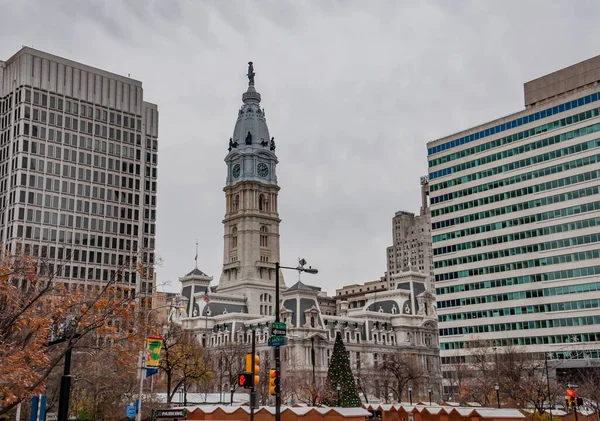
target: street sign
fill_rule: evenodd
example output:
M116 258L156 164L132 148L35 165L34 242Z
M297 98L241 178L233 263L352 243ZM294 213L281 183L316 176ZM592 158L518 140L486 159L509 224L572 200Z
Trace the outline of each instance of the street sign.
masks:
M46 421L57 421L58 417L56 412L48 412L46 415Z
M273 322L271 325L271 335L274 336L285 336L286 334L286 324L282 322Z
M272 346L270 347L277 346L284 346L286 343L286 337L284 336L271 336L268 340L268 346Z
M134 418L136 417L137 409L135 405L128 405L126 408L126 417L129 418Z
M179 419L186 419L187 417L187 410L185 409L166 409L164 410L154 410L154 414L153 418L156 419L174 418Z

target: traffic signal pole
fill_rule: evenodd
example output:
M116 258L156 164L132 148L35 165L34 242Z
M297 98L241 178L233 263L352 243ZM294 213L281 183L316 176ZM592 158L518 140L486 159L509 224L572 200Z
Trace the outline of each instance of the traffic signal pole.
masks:
M252 330L251 361L251 376L250 399L250 421L254 421L255 392L255 381L254 383L255 375L255 362L256 344L255 339L256 341L256 332L254 328Z
M279 388L276 389L275 401L275 421L281 421L281 371L280 350L280 346L275 346L274 349L275 369L277 373L279 384ZM279 289L280 279L279 281L280 263L276 261L275 266L276 269L275 274L275 304L276 302L275 321L276 323L280 322L280 310L279 297L280 293Z

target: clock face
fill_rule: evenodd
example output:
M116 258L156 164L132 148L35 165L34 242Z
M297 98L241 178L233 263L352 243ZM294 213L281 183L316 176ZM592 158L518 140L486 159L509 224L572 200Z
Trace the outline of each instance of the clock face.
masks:
M261 177L267 177L269 173L269 170L267 165L263 163L259 163L257 166L257 174Z
M234 178L238 178L240 176L241 170L240 164L236 164L233 166L232 173L232 174Z

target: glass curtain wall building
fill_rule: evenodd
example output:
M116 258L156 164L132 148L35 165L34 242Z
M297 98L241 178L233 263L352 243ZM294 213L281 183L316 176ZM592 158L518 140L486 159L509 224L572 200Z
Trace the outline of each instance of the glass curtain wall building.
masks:
M600 56L524 84L526 110L428 143L428 152L433 254L442 361L445 366L468 359L470 345L482 342L492 347L519 346L522 351L546 354L553 360L561 360L561 368L589 365L600 357Z
M154 261L156 206L158 111L156 105L144 102L141 82L26 47L4 62L0 61L0 244L13 253L22 253L47 261L48 267L73 290L83 291L98 288L98 282L116 279L137 294L151 293L154 285L153 270L139 271L139 266Z

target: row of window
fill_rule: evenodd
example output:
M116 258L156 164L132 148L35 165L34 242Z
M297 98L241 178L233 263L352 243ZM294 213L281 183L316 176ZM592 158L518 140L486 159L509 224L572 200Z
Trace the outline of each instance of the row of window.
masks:
M461 150L448 155L433 159L429 163L429 167L435 166L476 154L492 149L537 135L541 133L553 130L572 124L587 120L600 115L600 108L597 108L558 120L517 133L493 140L487 142L479 145Z
M495 340L497 346L535 345L554 344L583 343L600 341L600 332L596 333L570 334L557 335L539 336L512 338L501 338ZM466 341L460 341L456 342L452 342L440 343L440 350L455 350L464 349L469 347L470 342Z
M570 247L579 246L596 243L600 241L600 234L591 234L582 236L556 240L500 250L498 250L461 257L442 260L434 263L434 268L442 268L500 258L532 253L536 253Z
M54 141L58 143L63 143L63 132L49 128L46 136L46 127L39 127L36 125L32 125L30 130L29 124L24 124L23 129L23 135L30 136L35 139ZM136 149L132 147L123 146L121 155L125 158L141 160L141 154L140 149ZM110 142L106 142L98 140L94 140L95 147L94 151L102 153L106 153L106 146L110 152ZM157 153L146 152L146 162L149 163L157 164ZM113 153L116 155L117 145L115 145ZM86 138L86 144L90 142L91 138ZM80 146L82 142L83 136L80 136ZM74 143L71 139L70 144ZM124 155L126 151L128 155Z
M599 194L600 187L594 186L542 198L533 199L528 201L488 210L432 223L432 230L439 229L456 225L499 216L505 214L517 212L567 201ZM572 184L588 180L600 178L600 171L593 171L588 173L582 174L565 179L557 180L558 184L564 183L568 180Z
M534 274L506 278L468 283L436 288L436 295L442 295L456 293L466 291L470 291L483 289L487 290L493 288L532 283L548 281L554 281L568 279L578 278L586 276L600 275L600 266L587 267Z
M109 126L95 124L91 121L65 116L63 121L63 115L36 109L31 110L29 107L24 107L25 124L31 124L31 122L45 124L62 129L66 129L94 135L104 138L108 138L114 140L128 142L132 144L136 143L141 146L141 134L119 129ZM46 126L35 126L42 128L46 131ZM20 109L16 113L20 119Z
M445 168L444 170L451 174L471 168L541 148L592 132L599 131L596 129L589 131L593 125L583 128L542 139L501 152L483 157L457 165ZM571 117L569 117L518 133L498 139L476 147L457 152L451 155L463 155L453 159L458 159L469 155L476 150L480 152L525 139L543 132L596 117L599 115L600 107ZM451 181L445 181L432 186L434 191L454 185Z
M600 291L600 282L593 282L584 284L552 287L541 289L493 294L483 296L467 297L449 300L441 300L437 301L437 308L446 308L500 302L554 296L567 295L579 293L585 293L593 291Z
M479 226L464 229L442 234L439 234L432 237L434 243L467 236L499 230L515 226L519 226L574 215L600 210L600 202L593 202L586 204L578 205L541 213L526 216Z
M436 146L428 149L428 155L432 155L439 152L458 146L498 133L517 127L566 111L600 100L600 93L594 93L584 97L564 103L508 122L486 129L480 131L476 133L459 138Z
M137 160L141 160L141 150L133 147L123 146L109 142L101 141L94 139L93 142L94 145L93 152L105 153L126 159ZM48 151L46 156L46 142L41 142L31 141L31 148L29 148L29 140L25 138L21 140L20 151L29 152L30 150L32 154L44 157L61 159L60 152L61 147L48 144L47 147ZM79 148L91 150L92 139L81 136ZM71 149L64 147L65 156L72 155L77 157L77 150ZM79 157L86 156L91 157L92 155L79 149ZM76 139L72 139L75 143L71 147L78 148ZM89 157L87 165L91 165L91 160ZM65 139L64 145L70 145ZM85 163L85 159L80 159L81 163ZM84 147L88 144L90 144L90 148ZM76 162L76 157L71 159Z
M531 180L565 171L571 168L570 164L575 160L567 163L563 163L520 174L503 179L475 186L434 197L430 203L434 204L489 191L495 189L526 181ZM595 139L584 143L575 145L535 157L516 162L518 163L531 159L552 159L566 156L597 148L600 146L600 139ZM511 167L513 163L496 168Z
M574 262L583 261L600 258L600 250L591 250L586 251L533 259L521 261L468 269L439 275L441 280L452 279L457 279L475 276L506 272L515 270L530 269L537 267L553 265ZM438 276L436 274L436 282Z
M69 99L63 100L63 98L41 92L34 91L32 97L32 93L29 89L25 89L25 102L40 106L47 107L61 111L63 111L63 104L65 113L76 115L93 119L94 117L94 106L89 103L80 102L73 99ZM141 130L141 119L125 113L111 111L101 108L96 105L95 110L95 116L97 121L107 122L107 118L111 124L114 124L132 129Z
M520 330L553 328L594 325L600 324L600 315L598 316L587 316L564 318L545 320L525 321L505 323L500 323L484 325L468 326L456 327L439 329L439 336L445 336L474 334Z
M432 217L438 216L486 205L503 201L519 197L527 196L538 193L598 178L599 171L592 171L562 178L505 192L456 204L431 211ZM600 154L582 158L553 167L554 174L594 164L600 162Z
M433 251L434 255L441 255L454 252L489 246L543 236L583 229L587 228L600 226L600 218L592 218L590 219L582 220L555 225L541 228L524 231L498 236L456 244L448 246L436 248Z
M438 315L438 322L447 322L497 317L511 316L527 314L547 313L554 312L600 308L600 299L588 299L584 300L563 302L512 307L508 308L497 308L488 310L484 310Z
M111 226L117 229L102 231L98 231L105 234L124 235L128 235L130 239L112 237L92 234L87 231L84 225L74 228L86 230L86 232L75 232L72 230L62 230L50 228L42 228L39 226L21 225L17 225L17 229L16 238L56 242L68 244L83 245L102 247L109 249L119 250L136 251L138 244L137 240L133 239L131 230L119 229L125 224L115 224ZM109 224L107 221L107 229Z

